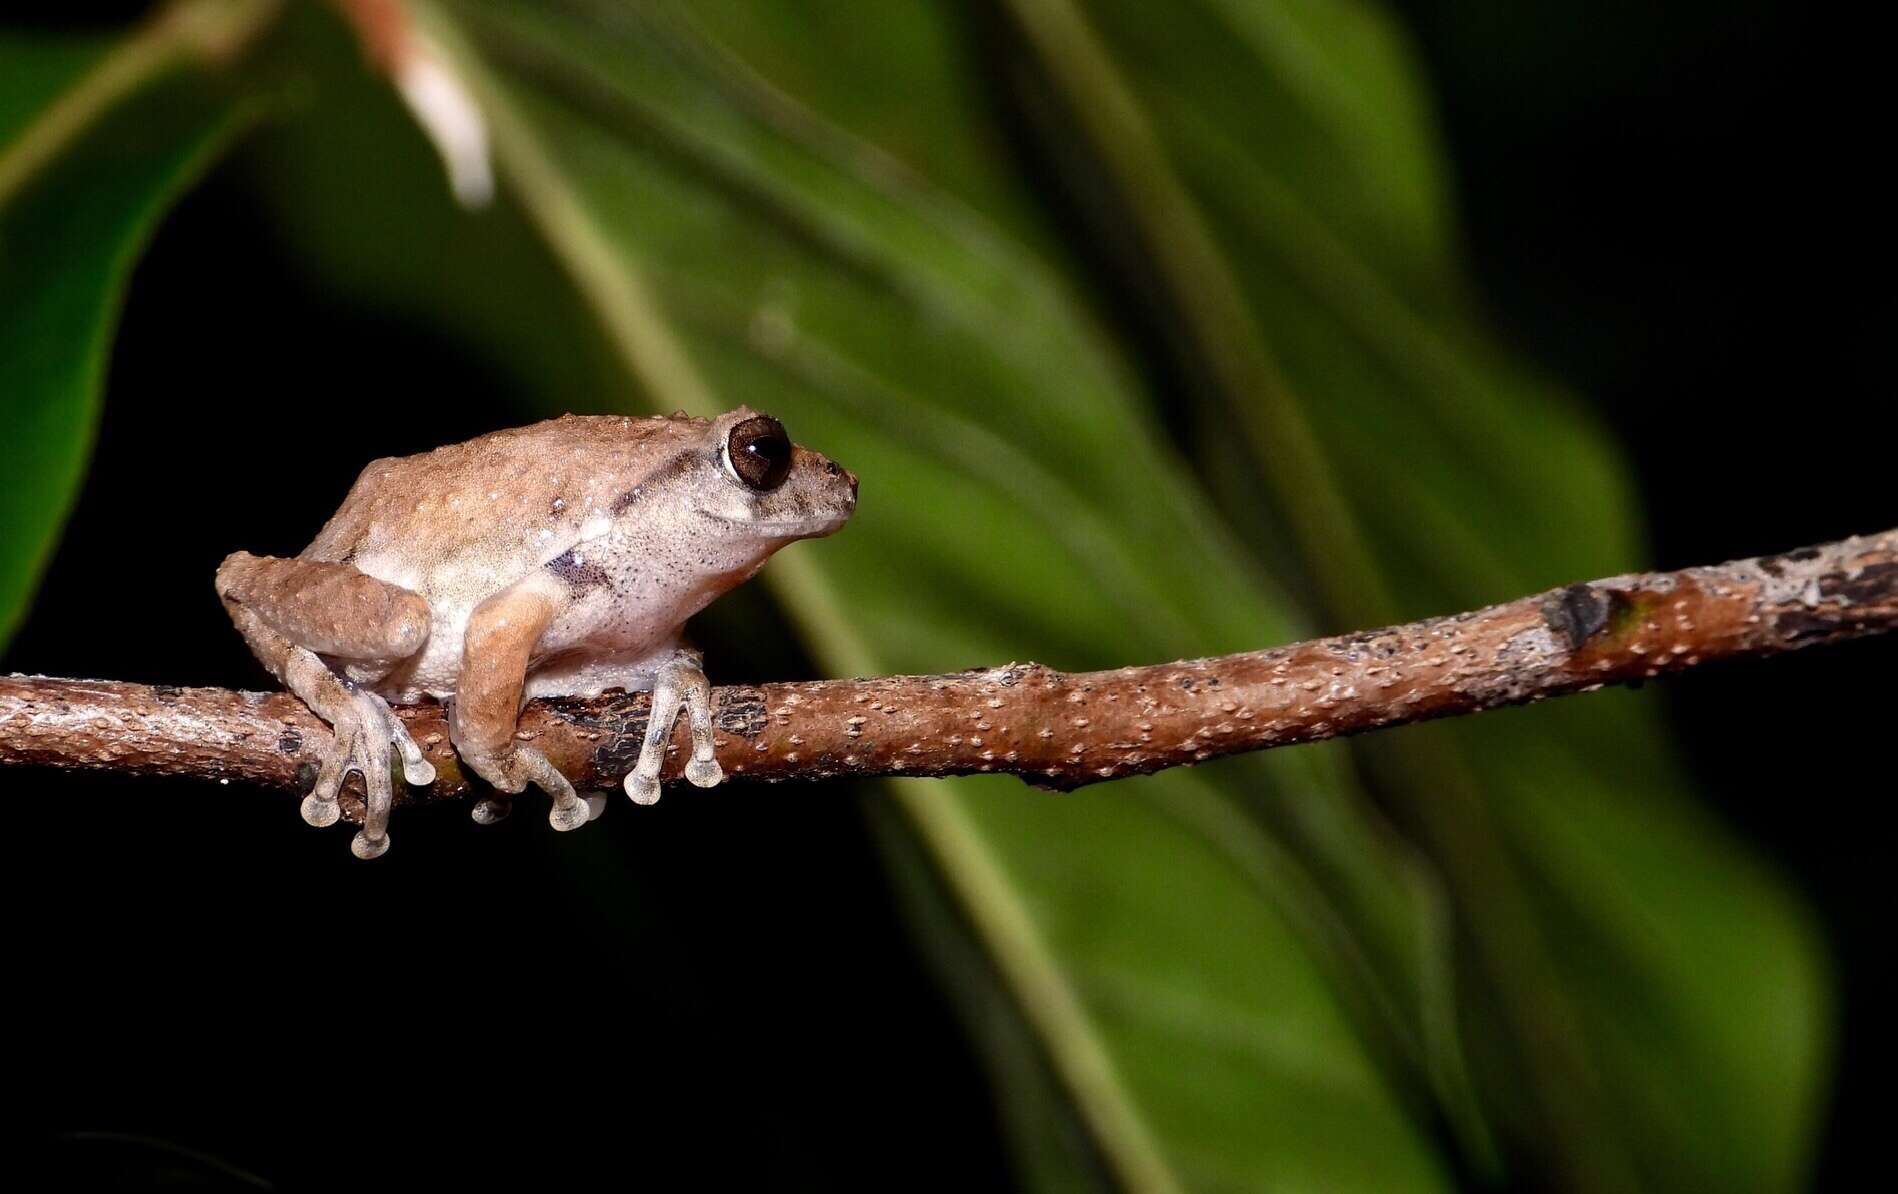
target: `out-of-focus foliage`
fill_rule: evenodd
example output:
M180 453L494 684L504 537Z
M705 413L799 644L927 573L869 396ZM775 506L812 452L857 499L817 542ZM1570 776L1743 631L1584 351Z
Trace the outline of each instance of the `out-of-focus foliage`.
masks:
M1169 288L1153 317L1180 330L1189 360L1213 361L1200 393L1197 442L1235 520L1270 550L1284 540L1351 558L1339 522L1313 491L1330 475L1380 577L1312 566L1334 609L1354 623L1423 616L1636 566L1626 484L1597 433L1564 401L1486 342L1464 303L1430 123L1396 33L1370 4L1201 2L1155 8L1129 0L1070 5L1015 3L1057 101L1097 134L1101 175L1147 243ZM1554 1143L1548 1154L1607 1183L1722 1187L1794 1182L1818 1090L1810 1075L1824 1010L1805 930L1767 876L1720 845L1720 834L1680 796L1681 781L1638 700L1623 698L1406 733L1373 746L1394 796L1435 846L1519 1047L1513 1081L1530 1085L1522 1128ZM1277 504L1289 531L1244 516L1263 500ZM1213 463L1240 442L1245 454L1223 469ZM1318 446L1302 459L1305 428Z
M196 81L155 72L123 108L103 112L97 123L84 124L50 157L32 153L67 109L83 106L86 95L109 87L124 58L144 56L144 47L114 47L107 39L36 37L0 32L0 379L0 453L0 645L18 622L85 471L112 334L125 282L141 247L169 203L210 157L237 119L233 100L206 94Z
M256 187L312 270L359 301L430 320L518 378L528 409L761 405L863 476L863 507L846 534L789 552L765 572L815 655L834 671L942 670L1030 657L1072 669L1245 648L1380 618L1442 611L1636 565L1625 484L1601 439L1571 406L1486 342L1461 293L1447 183L1402 40L1376 6L1335 0L1018 0L1014 3L470 2L415 6L492 121L505 201L478 216L452 208L428 149L328 18L300 8L237 69L239 78L296 79L308 102L257 138ZM1689 801L1640 702L1623 694L1400 734L1369 749L1388 823L1343 748L1301 749L1054 797L1003 780L897 784L889 837L902 887L992 1054L1026 1178L1038 1187L1442 1189L1468 1174L1598 1189L1782 1189L1798 1186L1824 1063L1820 966L1799 909ZM82 362L45 408L88 427L113 289L108 269L76 334L0 335L9 378L53 348ZM72 80L50 55L22 72L22 122ZM84 184L141 213L165 187L129 175ZM135 234L112 226L90 250L118 271ZM161 119L135 94L113 122ZM72 482L58 483L23 490L58 509Z

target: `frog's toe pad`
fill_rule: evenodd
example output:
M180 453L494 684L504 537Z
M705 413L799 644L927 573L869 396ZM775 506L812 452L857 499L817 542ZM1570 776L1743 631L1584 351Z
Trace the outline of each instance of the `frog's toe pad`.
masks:
M367 860L381 856L389 848L390 838L386 834L379 838L370 838L365 831L358 831L351 842L351 851L357 858Z
M649 805L656 804L660 797L660 785L655 777L639 775L635 772L627 775L623 784L629 796L636 804Z
M586 801L574 797L553 806L549 814L549 822L556 831L569 831L585 824L590 818L590 808Z
M693 759L685 767L685 777L694 785L701 788L708 788L718 785L724 778L724 773L719 763L714 759Z
M604 815L609 803L608 793L593 792L586 794L583 798L588 809L589 821L598 819Z
M321 828L335 824L341 818L341 810L339 802L333 799L326 799L313 794L304 797L301 803L300 810L303 820L310 825Z
M488 798L476 802L470 810L471 818L477 823L483 825L492 825L506 819L511 811L511 801Z

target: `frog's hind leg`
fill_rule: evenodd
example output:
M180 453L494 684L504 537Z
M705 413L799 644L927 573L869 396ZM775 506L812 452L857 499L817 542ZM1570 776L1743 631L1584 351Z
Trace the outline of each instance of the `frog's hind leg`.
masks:
M369 665L391 665L420 651L429 633L430 610L420 595L375 579L345 564L259 557L240 552L227 558L217 573L216 589L234 623L263 665L333 728L336 739L300 809L306 821L319 827L333 824L340 816L337 794L350 771L361 773L368 795L364 825L351 844L357 857L373 858L388 848L387 822L393 798L391 749L401 757L404 780L416 786L433 782L435 772L403 725L379 696L363 690L332 670L320 656Z

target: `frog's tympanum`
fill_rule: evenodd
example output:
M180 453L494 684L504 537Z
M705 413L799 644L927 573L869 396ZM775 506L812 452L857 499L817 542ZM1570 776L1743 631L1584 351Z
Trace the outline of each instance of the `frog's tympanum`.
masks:
M516 739L517 717L529 697L651 690L652 713L637 762L623 784L635 803L653 803L672 725L683 706L693 746L685 777L703 788L723 779L714 754L710 690L698 657L681 639L686 619L754 573L789 542L836 532L855 510L857 477L790 440L779 421L743 407L717 418L569 416L416 455L371 462L317 538L294 560L232 554L217 571L216 588L231 617L262 663L335 730L334 744L301 807L305 821L324 827L339 819L338 791L349 771L361 773L368 795L365 819L351 849L365 859L386 851L395 754L410 785L432 782L433 769L385 701L444 701L452 744L462 761L495 789L473 812L484 824L506 814L508 799L532 782L553 797L553 827L575 829L597 811L539 751Z

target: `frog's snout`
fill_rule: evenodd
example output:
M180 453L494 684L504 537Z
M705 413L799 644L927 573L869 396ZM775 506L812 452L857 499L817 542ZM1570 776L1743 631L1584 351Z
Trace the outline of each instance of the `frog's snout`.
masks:
M827 475L834 478L843 477L848 487L851 501L854 506L858 491L858 479L856 475L833 461L826 459L824 463L824 468Z

